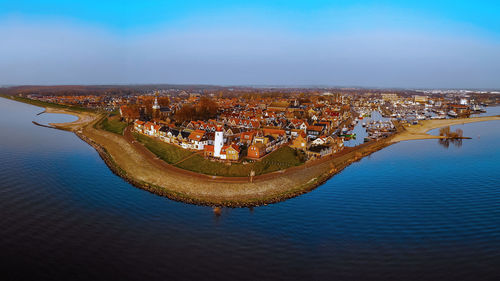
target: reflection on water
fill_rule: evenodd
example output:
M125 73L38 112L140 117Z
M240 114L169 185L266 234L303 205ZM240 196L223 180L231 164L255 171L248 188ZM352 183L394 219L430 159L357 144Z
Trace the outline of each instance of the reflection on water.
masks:
M454 146L459 148L460 146L461 148L463 139L439 139L438 142L440 145L446 148L449 148L451 142Z

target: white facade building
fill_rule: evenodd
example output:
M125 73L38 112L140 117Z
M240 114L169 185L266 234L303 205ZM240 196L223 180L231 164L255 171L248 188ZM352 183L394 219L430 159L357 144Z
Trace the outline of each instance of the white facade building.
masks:
M214 157L220 158L221 156L220 152L221 152L224 142L223 132L221 128L217 128L216 133L215 131L214 146Z

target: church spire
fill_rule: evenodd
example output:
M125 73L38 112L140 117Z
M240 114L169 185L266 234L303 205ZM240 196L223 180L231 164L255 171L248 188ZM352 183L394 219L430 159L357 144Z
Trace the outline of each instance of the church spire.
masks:
M157 110L161 108L160 107L158 103L158 92L156 92L155 97L154 105L152 107L153 110Z

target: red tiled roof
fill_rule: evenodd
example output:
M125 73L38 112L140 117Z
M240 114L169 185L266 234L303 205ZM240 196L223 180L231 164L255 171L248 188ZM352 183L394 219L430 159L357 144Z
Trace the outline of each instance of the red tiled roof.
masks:
M191 133L188 138L192 140L199 141L202 139L205 133L205 131L201 130L197 130L192 132Z
M312 126L308 126L307 129L307 130L318 131L322 131L323 129L323 127L321 126L316 126L310 125Z
M263 129L264 136L265 135L284 135L287 133L283 130L279 129Z

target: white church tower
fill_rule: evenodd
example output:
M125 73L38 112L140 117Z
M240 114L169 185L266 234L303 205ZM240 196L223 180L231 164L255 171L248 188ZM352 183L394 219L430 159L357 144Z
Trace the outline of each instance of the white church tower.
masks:
M219 158L221 157L220 153L222 149L224 143L223 132L222 128L221 127L217 127L217 129L215 133L214 146L214 157Z
M153 110L157 110L161 108L160 107L158 103L158 98L157 100L158 96L158 91L156 94L154 103L152 107Z

